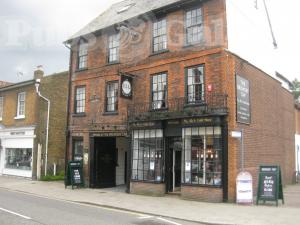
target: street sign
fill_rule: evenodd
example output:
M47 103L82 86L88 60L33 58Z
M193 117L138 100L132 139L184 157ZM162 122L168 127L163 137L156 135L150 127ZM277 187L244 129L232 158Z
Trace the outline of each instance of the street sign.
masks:
M275 201L277 206L278 206L278 200L282 199L281 200L284 205L284 200L282 184L281 171L280 166L260 166L259 174L259 178L257 194L257 206L261 200L265 203L267 201Z
M232 131L231 134L232 137L235 138L241 138L242 136L242 132L240 131Z
M74 189L74 186L79 187L83 187L84 185L83 172L83 168L82 161L69 161L68 164L67 169L67 173L65 179L65 187L70 186L72 186L72 189Z
M253 180L251 174L247 172L240 172L237 177L236 181L237 199L237 203L240 204L252 204L253 202Z

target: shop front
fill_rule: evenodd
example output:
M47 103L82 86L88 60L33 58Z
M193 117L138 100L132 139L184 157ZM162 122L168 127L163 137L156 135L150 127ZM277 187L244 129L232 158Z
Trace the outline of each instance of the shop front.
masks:
M131 192L134 193L156 195L160 196L166 193L179 193L183 198L215 201L219 202L223 201L223 186L225 177L224 170L226 163L225 159L226 149L224 143L226 137L226 123L222 117L203 117L201 118L190 118L150 122L137 122L131 124L132 134L132 159L131 182Z
M35 134L34 133L34 127L24 127L20 128L8 129L2 127L0 130L1 147L0 150L0 175L8 175L24 177L32 178L33 157L34 143Z

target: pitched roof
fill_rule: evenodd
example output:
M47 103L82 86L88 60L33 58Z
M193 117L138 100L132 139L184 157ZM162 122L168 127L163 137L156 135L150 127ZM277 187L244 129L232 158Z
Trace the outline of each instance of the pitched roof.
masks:
M7 86L13 84L8 82L2 81L0 81L0 88L3 87Z
M144 14L148 12L154 11L169 5L180 2L185 2L188 0L126 0L121 2L113 4L109 9L105 11L97 17L82 29L78 32L71 36L68 41L72 41L71 40L87 34L92 33L119 23L124 21Z

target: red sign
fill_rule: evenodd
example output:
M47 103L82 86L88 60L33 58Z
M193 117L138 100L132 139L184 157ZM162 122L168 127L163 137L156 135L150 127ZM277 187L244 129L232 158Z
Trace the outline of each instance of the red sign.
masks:
M213 84L209 84L207 87L208 92L211 92L213 88L212 85Z

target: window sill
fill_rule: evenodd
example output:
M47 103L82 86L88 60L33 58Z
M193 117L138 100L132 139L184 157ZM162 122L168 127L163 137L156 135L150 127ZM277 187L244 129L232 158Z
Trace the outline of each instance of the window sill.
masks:
M165 108L154 109L150 109L150 112L163 112L168 111L168 107L163 107Z
M190 108L202 106L206 106L208 105L204 102L202 103L186 103L184 104L184 108Z
M87 71L88 70L87 66L86 68L76 69L75 71L76 73L81 72Z
M16 120L26 119L25 118L25 116L17 116L13 118Z
M86 115L86 113L77 113L76 115L76 113L71 116L76 117L85 117Z
M104 111L103 116L115 116L119 114L119 112L115 111L117 112L105 112Z
M153 53L149 55L149 57L154 56L161 54L171 52L167 49L159 51L156 52L153 52Z
M182 47L185 48L199 47L205 44L204 43L204 42L196 42L194 43L186 44Z
M108 62L106 65L106 66L117 65L121 63L118 61L114 61L116 62Z

